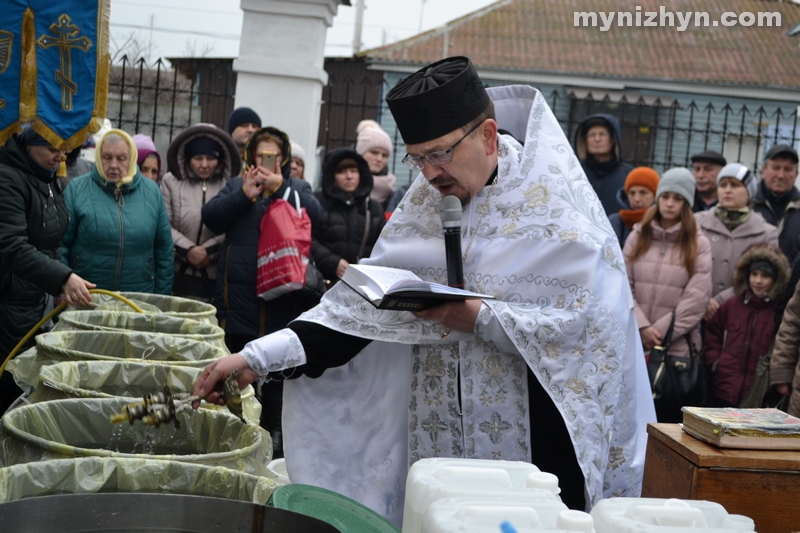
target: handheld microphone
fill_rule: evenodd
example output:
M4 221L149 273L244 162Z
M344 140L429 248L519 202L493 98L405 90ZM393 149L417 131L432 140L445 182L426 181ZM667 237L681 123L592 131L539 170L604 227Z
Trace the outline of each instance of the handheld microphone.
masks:
M455 196L449 195L444 197L439 207L439 212L444 230L444 239L445 243L448 285L452 287L464 289L464 284L461 245L461 229L462 207L460 200Z

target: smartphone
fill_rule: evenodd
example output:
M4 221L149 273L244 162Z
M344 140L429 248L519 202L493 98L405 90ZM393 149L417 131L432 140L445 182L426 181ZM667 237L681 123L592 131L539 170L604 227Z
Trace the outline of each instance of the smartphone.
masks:
M261 155L261 166L273 172L277 172L276 165L277 152L271 151L262 151L260 155Z

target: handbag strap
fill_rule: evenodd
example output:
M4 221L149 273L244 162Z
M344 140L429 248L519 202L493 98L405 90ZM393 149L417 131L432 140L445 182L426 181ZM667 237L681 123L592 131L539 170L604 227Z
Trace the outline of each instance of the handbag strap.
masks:
M673 310L670 324L662 340L661 344L665 349L670 346L676 317L675 311Z
M370 228L371 217L370 215L369 204L370 198L368 195L365 200L365 212L366 216L365 227L356 261L359 262L362 257L364 251Z

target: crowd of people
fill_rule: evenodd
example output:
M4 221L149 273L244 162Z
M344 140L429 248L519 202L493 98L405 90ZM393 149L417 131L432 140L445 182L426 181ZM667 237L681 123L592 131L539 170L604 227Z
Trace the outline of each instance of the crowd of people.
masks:
M206 368L194 391L213 400L216 382L238 369L241 387L259 379L263 426L272 434L276 455L283 454L285 422L293 479L339 490L394 518L402 509L403 466L420 457L444 455L531 461L563 481L562 500L580 510L611 494L636 494L643 460L644 424L654 419L645 369L648 353L671 337L669 355L682 358L703 350L711 376L709 405L738 406L748 392L760 357L772 352L771 385L789 401L789 411L800 415L800 296L794 295L800 272L800 199L797 152L787 144L774 144L765 155L760 182L753 171L712 151L693 155L691 168L633 168L623 160L621 128L613 115L590 115L577 126L571 150L550 149L570 144L540 94L530 87L484 88L468 58L446 58L402 80L386 97L406 149L405 165L421 174L406 190L388 169L394 143L375 121L361 121L355 145L329 151L322 162L320 190L314 192L306 179L306 152L279 127L265 126L252 108L234 109L226 128L197 123L174 137L163 162L151 138L112 128L97 140L94 165L80 169L72 153L65 159L73 174L59 181L54 172L65 155L28 127L0 148L0 349L5 355L56 303L91 304L90 288L178 295L213 303L231 355ZM415 313L379 313L338 281L352 262L406 268L431 281L445 282L447 270L439 228L438 204L443 195L455 195L464 205L464 266L466 286L496 299L453 302ZM268 300L258 296L262 228L274 202L287 200L311 220L310 262L323 274L329 288L321 302L295 291ZM20 394L6 372L0 385L0 413ZM370 435L363 443L351 430L355 419ZM658 411L660 421L678 421L679 413ZM550 427L549 439L536 439L535 427Z
M649 167L630 168L621 160L620 129L616 119L607 115L592 115L579 124L573 145L589 180L603 206L623 250L644 353L666 343L665 336L670 331L669 355L684 358L703 350L710 377L708 406L735 407L742 403L753 384L759 359L775 350L771 362L770 386L787 399L791 414L800 415L800 367L797 356L800 339L796 312L800 299L792 300L800 273L800 191L794 186L798 173L798 153L789 144L775 143L765 154L759 182L752 170L739 163L728 163L720 153L709 151L691 155L692 168L673 167L660 175ZM661 422L681 422L681 412L674 409L657 412Z
M331 285L339 280L348 264L369 256L386 220L384 210L394 192L396 178L386 170L392 142L375 121L364 121L366 128L359 128L356 146L330 152L323 163L322 188L315 196L305 178L305 153L278 128L261 126L261 118L250 108L237 108L230 116L226 131L212 124L197 123L178 134L169 145L164 163L151 137L112 129L97 136L94 165L79 156L81 147L66 154L67 176L56 179L56 170L65 155L28 127L0 148L0 186L10 200L0 216L2 261L0 311L5 319L0 327L0 351L6 355L44 315L60 302L87 304L91 302L90 288L181 296L215 304L229 350L238 352L247 342L282 328L316 303L290 294L267 302L256 295L257 258L262 221L272 202L292 190L312 221L313 243L310 257ZM272 434L276 452L281 453L281 382L262 386L263 424ZM21 392L6 372L1 386L0 413L4 411ZM274 168L264 168L261 157L264 152L276 153Z

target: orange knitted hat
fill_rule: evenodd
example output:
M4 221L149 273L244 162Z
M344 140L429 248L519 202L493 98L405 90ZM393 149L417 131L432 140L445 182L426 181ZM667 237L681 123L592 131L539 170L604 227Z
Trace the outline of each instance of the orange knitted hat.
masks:
M632 186L641 186L646 188L656 195L659 181L659 174L653 169L649 167L637 167L630 171L625 180L624 189L626 194Z

